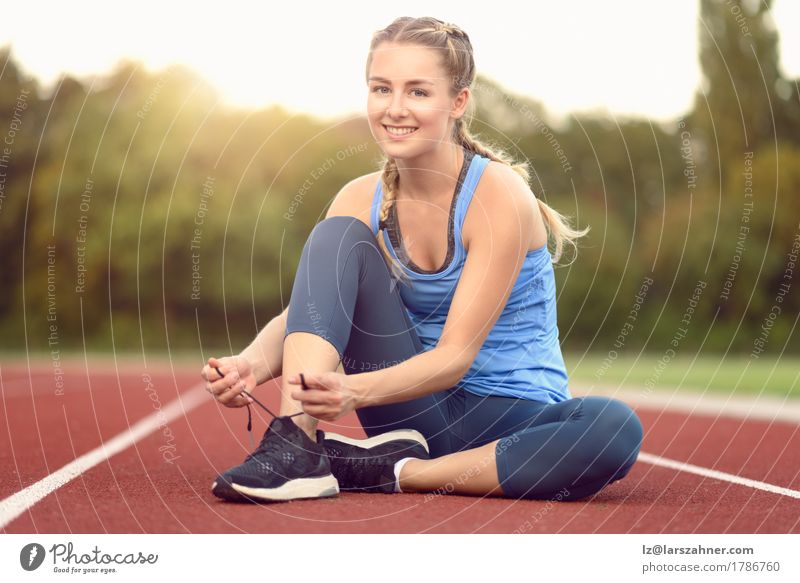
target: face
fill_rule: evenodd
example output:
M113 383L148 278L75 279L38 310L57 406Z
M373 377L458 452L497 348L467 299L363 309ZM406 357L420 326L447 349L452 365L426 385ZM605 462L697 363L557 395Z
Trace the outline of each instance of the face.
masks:
M368 74L368 95L367 106L370 129L375 140L387 156L394 158L411 158L430 151L451 138L453 122L464 113L469 90L463 88L457 97L451 97L449 80L440 64L441 57L435 50L421 46L383 43L374 50Z

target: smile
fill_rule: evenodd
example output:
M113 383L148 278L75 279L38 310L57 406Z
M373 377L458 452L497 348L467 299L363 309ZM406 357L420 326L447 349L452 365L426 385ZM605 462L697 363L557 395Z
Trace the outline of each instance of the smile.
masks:
M383 126L390 135L395 136L405 136L415 132L419 128L413 127L396 127L383 125Z

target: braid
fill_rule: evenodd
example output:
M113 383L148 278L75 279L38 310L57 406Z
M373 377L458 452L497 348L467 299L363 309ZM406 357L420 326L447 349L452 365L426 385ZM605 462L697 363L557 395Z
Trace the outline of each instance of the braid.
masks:
M379 210L379 232L384 230L392 206L395 202L397 190L399 186L399 172L395 160L390 157L386 157L380 179L382 183L382 198ZM401 267L392 257L385 245L383 237L378 237L379 244L382 249L384 257L390 270L395 277L409 284L413 283Z
M395 160L391 158L386 159L381 177L383 189L383 196L379 212L380 222L385 223L388 219L389 211L394 201L399 183L399 174Z

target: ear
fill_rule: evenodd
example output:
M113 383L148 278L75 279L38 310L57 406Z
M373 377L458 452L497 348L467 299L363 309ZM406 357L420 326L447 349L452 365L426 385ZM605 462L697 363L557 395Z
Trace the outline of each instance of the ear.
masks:
M471 92L469 88L462 88L454 100L450 115L454 120L462 117L466 109L471 96Z

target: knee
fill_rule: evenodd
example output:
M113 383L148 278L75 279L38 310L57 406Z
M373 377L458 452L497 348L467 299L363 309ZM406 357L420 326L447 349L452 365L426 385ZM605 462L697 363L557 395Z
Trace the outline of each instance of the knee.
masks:
M602 449L600 455L603 465L614 480L624 477L630 471L638 456L643 440L643 426L637 414L624 402L614 399L600 399L594 403L597 408L595 422L600 439L596 442Z
M328 246L334 243L334 248L338 247L338 244L344 242L356 243L360 241L374 241L374 236L371 229L364 222L357 218L352 216L334 216L325 219L315 225L308 239L308 243L323 246Z

